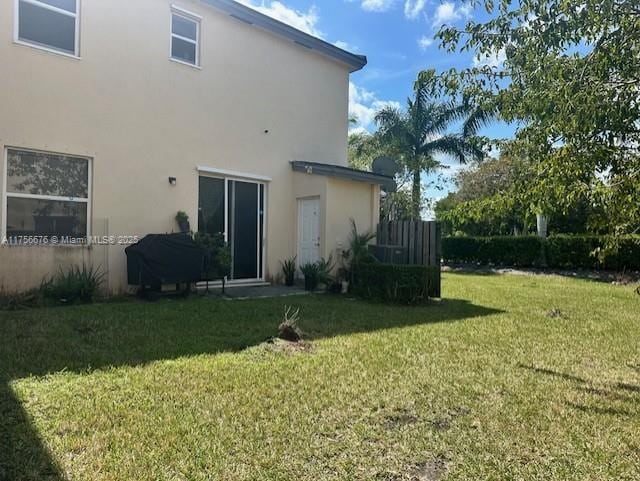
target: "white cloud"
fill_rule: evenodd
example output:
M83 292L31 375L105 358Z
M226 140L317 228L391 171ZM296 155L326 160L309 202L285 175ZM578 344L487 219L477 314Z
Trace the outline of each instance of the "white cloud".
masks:
M263 2L259 5L256 4L258 0L237 0L240 2L262 13L278 20L311 35L321 38L324 36L317 26L319 19L317 9L314 5L306 12L296 10L289 7L279 1Z
M407 19L416 19L424 10L427 4L427 0L348 0L348 2L359 2L362 9L371 12L385 12L390 10L399 3L404 3L404 13Z
M351 52L357 52L359 51L358 47L355 46L343 41L337 41L333 44L338 48Z
M488 66L492 68L496 68L501 67L506 59L506 53L504 48L496 52L489 54L481 55L477 55L473 60L473 67L479 67Z
M462 19L470 18L473 10L473 7L469 4L463 4L458 6L452 1L446 1L437 7L432 24L434 28Z
M424 9L426 5L426 0L405 0L404 10L405 16L410 19L416 19Z
M422 37L418 39L418 44L421 50L424 51L434 43L434 39L429 37L425 35L422 36Z
M362 9L366 11L377 12L384 12L389 10L394 4L396 0L362 0L361 5Z
M400 102L380 100L374 93L369 91L350 82L349 85L349 115L357 118L357 123L349 132L355 132L370 131L375 127L374 120L376 113L383 108L389 106L400 108Z

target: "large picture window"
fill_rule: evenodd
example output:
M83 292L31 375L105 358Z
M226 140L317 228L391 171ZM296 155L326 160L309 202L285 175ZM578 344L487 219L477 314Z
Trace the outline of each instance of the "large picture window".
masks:
M199 66L199 61L200 23L199 19L194 16L189 15L181 11L173 10L171 14L171 59L194 66Z
M86 241L88 233L89 211L90 161L86 158L47 153L18 149L7 149L6 154L5 232L8 239L15 243L21 243L22 238L37 237L58 243Z
M79 35L78 0L17 0L16 40L40 47L53 50L78 57L78 39Z

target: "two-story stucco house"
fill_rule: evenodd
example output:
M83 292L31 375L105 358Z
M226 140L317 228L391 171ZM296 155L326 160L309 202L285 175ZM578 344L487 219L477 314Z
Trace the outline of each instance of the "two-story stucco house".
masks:
M0 291L17 291L38 285L43 277L71 264L86 263L101 267L107 274L109 292L121 292L127 288L125 248L128 237L177 231L176 212L187 211L193 229L224 234L234 250L232 282L261 282L280 272L280 261L297 255L300 263L331 255L347 245L351 217L362 230L374 229L378 219L380 185L389 178L347 169L348 94L349 74L366 66L366 58L345 51L230 0L3 0L0 4L0 223L3 243L0 247Z

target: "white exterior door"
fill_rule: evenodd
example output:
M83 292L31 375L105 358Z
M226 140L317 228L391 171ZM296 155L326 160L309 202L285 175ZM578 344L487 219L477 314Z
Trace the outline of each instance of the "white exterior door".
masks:
M298 266L316 262L320 260L320 199L316 198L310 199L300 199L298 202Z

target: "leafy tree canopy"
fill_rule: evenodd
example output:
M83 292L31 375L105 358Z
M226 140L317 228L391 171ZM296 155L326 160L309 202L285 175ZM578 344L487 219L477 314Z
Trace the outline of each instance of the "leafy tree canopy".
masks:
M535 166L523 159L509 154L506 144L499 158L490 158L456 174L453 178L458 190L438 202L434 209L437 219L443 224L445 234L489 235L504 235L526 233L535 230L537 209L536 204L532 202L529 188L532 177L535 173ZM583 197L571 205L566 214L562 212L547 213L551 233L585 233L591 231L590 226L596 213L587 200Z
M636 0L585 0L578 2L567 0L502 0L497 4L492 0L479 1L493 17L485 23L469 22L463 30L443 26L438 35L445 49L474 51L480 59L491 56L505 58L499 67L485 65L461 71L452 70L438 76L432 71L421 72L420 78L436 91L460 98L488 112L495 112L505 120L519 125L513 149L532 162L534 169L529 190L534 208L540 212L567 211L581 198L588 198L592 207L605 213L599 218L600 228L614 234L638 232L640 228L640 81L640 3Z

